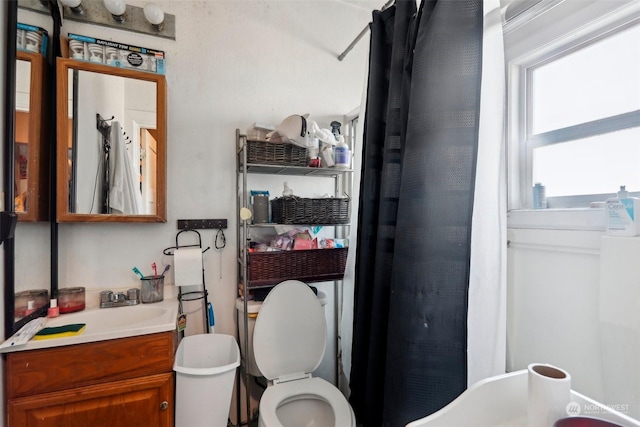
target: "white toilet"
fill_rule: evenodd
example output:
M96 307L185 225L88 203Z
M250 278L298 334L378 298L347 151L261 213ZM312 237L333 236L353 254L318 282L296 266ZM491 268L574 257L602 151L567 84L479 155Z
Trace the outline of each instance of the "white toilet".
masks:
M289 280L279 284L271 290L262 305L254 327L253 346L256 364L269 383L261 398L259 406L259 427L300 427L304 426L325 427L347 427L356 425L353 411L343 394L330 383L320 378L313 378L311 374L321 363L325 351L327 334L323 308L313 292L306 284L295 280Z

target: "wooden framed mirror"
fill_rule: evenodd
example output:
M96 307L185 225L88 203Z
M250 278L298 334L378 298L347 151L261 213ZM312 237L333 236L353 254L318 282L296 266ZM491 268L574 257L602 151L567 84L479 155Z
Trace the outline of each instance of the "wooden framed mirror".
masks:
M42 113L44 76L43 72L44 58L42 54L18 50L16 54L16 84L14 170L14 209L18 216L18 221L48 221L49 190L47 186L47 180L49 168L49 157L48 148L43 145L43 121L44 117Z
M166 81L164 75L63 58L57 58L57 190L56 210L58 222L166 222Z

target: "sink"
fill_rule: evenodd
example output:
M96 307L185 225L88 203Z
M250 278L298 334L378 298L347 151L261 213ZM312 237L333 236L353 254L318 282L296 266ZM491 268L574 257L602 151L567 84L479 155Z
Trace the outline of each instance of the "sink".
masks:
M153 305L138 305L136 306L127 306L104 309L90 309L73 313L61 315L59 317L48 320L46 326L51 327L60 326L75 323L86 323L85 335L93 333L151 326L155 325L160 320L167 316L170 311L170 307Z
M58 317L48 319L44 327L54 327L79 323L87 324L85 330L77 336L56 338L41 340L31 340L26 345L17 347L7 347L0 352L18 351L86 343L162 332L175 330L178 311L178 305L177 300L164 300L164 301L151 304L140 304L133 306L126 306L102 309L94 308L72 313L62 314Z

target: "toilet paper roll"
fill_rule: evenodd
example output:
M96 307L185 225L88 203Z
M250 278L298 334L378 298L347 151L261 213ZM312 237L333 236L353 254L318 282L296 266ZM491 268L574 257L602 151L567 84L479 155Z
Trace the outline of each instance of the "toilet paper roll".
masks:
M531 427L552 426L557 420L567 416L566 408L570 401L571 377L566 371L548 364L543 364L535 363L528 366L528 401L527 426Z
M177 286L182 286L203 285L203 264L202 249L199 247L194 247L192 248L178 248L174 253L174 284Z

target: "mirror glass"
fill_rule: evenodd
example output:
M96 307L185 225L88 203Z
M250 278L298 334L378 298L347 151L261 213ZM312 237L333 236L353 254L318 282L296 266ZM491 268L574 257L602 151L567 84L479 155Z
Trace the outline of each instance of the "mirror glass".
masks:
M19 221L42 221L47 220L47 210L48 190L45 179L48 172L48 152L42 145L42 110L43 64L44 60L41 54L22 51L18 51L16 63L16 88L14 151L14 210L18 213Z
M20 213L26 212L26 199L28 183L28 164L29 138L29 116L30 102L29 97L30 93L31 71L31 65L29 61L23 60L16 60L16 95L15 118L15 140L14 175L15 212Z
M113 221L162 222L166 220L165 203L165 90L164 77L160 75L64 59L59 59L58 76L58 218L59 222L80 221Z

